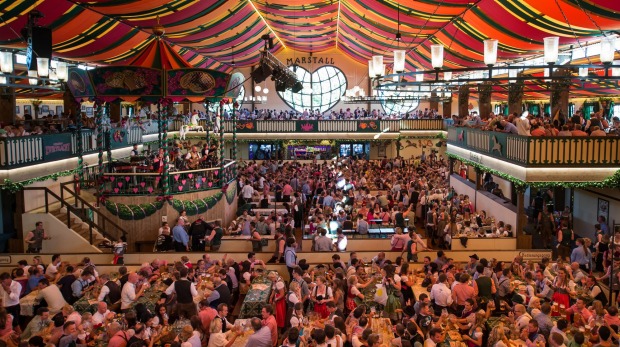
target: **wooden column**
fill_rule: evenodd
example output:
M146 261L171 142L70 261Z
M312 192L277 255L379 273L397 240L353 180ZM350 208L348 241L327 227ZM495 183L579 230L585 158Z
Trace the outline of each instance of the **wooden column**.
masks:
M449 166L449 174L450 176L454 174L454 169L455 159L454 159L451 157L448 158Z
M568 118L569 104L569 96L570 82L567 80L558 79L554 79L552 83L552 90L550 99L551 109L551 117L553 118L558 111L562 113L566 119ZM570 70L564 68L556 70L553 74L554 77L570 76L571 74Z
M436 92L431 92L431 96L430 105L429 105L431 110L437 110L439 109L439 105Z
M517 224L513 230L515 231L517 239L517 249L532 249L532 235L524 235L524 229L527 223L527 218L524 207L525 201L525 197L524 195L526 187L524 186L514 186L517 190Z
M13 88L0 88L0 121L4 124L13 124L15 120L15 114L16 104L14 90ZM23 117L24 112L22 108L20 115Z
M451 116L452 114L451 110L452 108L452 101L450 98L450 101L444 101L442 104L442 114L444 117L447 116Z
M458 104L458 113L459 117L465 117L469 115L469 85L466 84L459 87Z
M76 101L69 89L70 88L66 88L65 92L63 94L63 108L64 112L68 114L70 112L78 112L76 116L79 115L81 116L81 104Z
M515 113L521 116L523 104L522 102L523 94L523 82L516 82L514 83L510 83L508 87L508 106L510 114Z
M119 122L121 118L121 105L120 101L116 101L118 102L106 103L107 106L108 104L108 109L109 115L111 122Z
M492 91L492 85L488 83L483 83L478 85L479 103L479 114L482 119L487 119L492 111L491 99Z

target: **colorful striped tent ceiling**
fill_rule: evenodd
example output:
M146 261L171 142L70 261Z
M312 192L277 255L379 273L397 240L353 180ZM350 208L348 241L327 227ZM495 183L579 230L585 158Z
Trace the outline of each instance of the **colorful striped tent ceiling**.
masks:
M165 39L175 53L173 61L180 57L194 67L210 68L230 72L233 55L237 67L246 67L257 63L264 43L260 35L269 34L275 38L274 53L287 49L318 53L335 47L363 64L375 53L387 55L396 47L407 50L407 67L430 67L430 44L441 43L446 47L446 67L469 67L483 65L483 39L494 38L499 40L499 61L511 60L541 53L545 36L559 36L562 47L583 43L601 36L603 32L620 32L620 1L608 0L330 0L102 0L16 0L3 2L0 25L0 46L24 47L25 43L17 33L25 26L29 11L36 9L46 15L38 23L53 28L54 54L68 59L103 64L127 64L156 39L150 29L159 21L166 31ZM395 39L399 21L402 38L399 42Z

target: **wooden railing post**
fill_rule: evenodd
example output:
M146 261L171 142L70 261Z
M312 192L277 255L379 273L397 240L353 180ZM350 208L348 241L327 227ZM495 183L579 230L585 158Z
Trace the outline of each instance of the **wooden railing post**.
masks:
M49 208L48 195L46 191L44 195L45 203L45 212L48 213L49 213Z

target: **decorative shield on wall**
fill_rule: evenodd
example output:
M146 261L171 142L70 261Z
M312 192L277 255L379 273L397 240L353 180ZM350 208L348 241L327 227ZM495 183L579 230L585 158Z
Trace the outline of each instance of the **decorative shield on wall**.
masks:
M95 96L95 92L94 87L90 79L86 70L75 68L69 68L68 73L67 86L73 95L76 99L87 98Z
M169 97L185 97L200 96L207 97L211 96L218 97L223 96L229 81L230 75L225 73L214 70L194 68L188 68L184 69L176 69L166 71L166 82L167 80L166 95Z

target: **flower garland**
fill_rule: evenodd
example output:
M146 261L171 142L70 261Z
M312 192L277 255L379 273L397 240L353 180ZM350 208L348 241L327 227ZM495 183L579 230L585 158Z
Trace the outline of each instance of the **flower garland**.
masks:
M138 220L143 219L155 213L164 206L164 201L157 201L150 203L145 203L137 205L131 205L116 203L109 200L105 200L104 205L109 212L123 220Z
M214 195L202 199L190 200L181 200L175 199L169 202L176 211L180 213L181 211L185 210L189 216L191 216L204 213L215 206L222 198L225 194L220 191Z
M589 188L615 188L620 187L620 170L617 171L612 175L601 181L589 182L556 182L552 181L546 182L526 182L508 174L495 170L491 169L487 167L453 154L447 153L446 154L449 158L461 161L462 162L477 169L485 171L514 183L517 189L522 189L528 186L533 187L538 189L543 188L552 188L556 187L584 189Z
M228 184L225 192L226 198L226 200L228 204L229 205L233 204L235 198L237 193L237 185L236 181L234 181Z
M23 187L30 185L36 182L40 182L45 181L51 179L55 181L61 177L70 176L74 175L79 172L79 168L74 168L76 169L62 171L51 174L50 175L42 176L23 181L15 182L9 179L5 179L0 187L0 189L10 191L11 193L15 193L23 189Z

